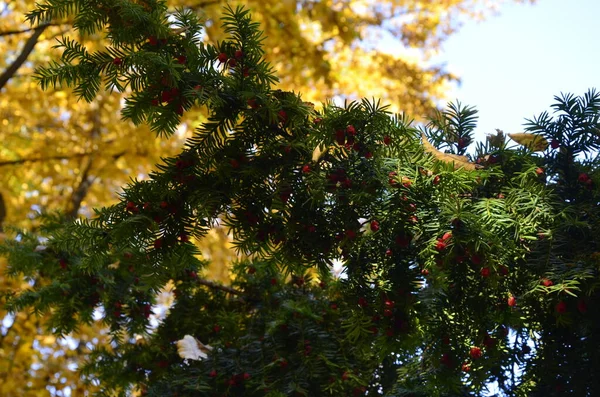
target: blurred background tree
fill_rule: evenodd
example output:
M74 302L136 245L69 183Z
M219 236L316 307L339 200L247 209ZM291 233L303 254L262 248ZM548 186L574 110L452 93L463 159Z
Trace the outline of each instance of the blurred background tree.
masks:
M53 49L56 39L64 35L85 41L88 46L103 46L100 36L84 36L73 30L69 19L52 21L48 24L34 29L25 23L24 14L35 6L35 0L21 1L0 1L0 50L4 55L0 61L0 116L2 144L0 151L0 226L8 224L30 230L38 228L35 212L61 210L70 218L90 215L92 207L100 207L114 202L121 187L131 178L144 178L149 169L162 158L177 153L188 134L204 118L200 112L187 112L178 132L169 139L157 139L150 129L120 122L121 94L104 92L90 104L80 101L68 88L43 92L31 78L34 68L57 58L59 54ZM306 99L377 97L394 105L392 109L423 117L432 114L451 82L458 79L429 61L445 38L457 29L465 18L481 18L490 14L502 1L476 0L451 0L442 2L403 0L367 1L317 0L251 0L239 2L250 8L267 36L264 46L267 60L273 64L282 78L281 89L301 91ZM48 395L46 388L58 396L68 386L74 395L84 395L74 369L81 354L101 340L102 330L98 328L84 329L70 341L44 337L42 320L33 316L14 319L0 309L0 332L0 394L4 396ZM203 253L212 260L208 277L226 282L229 277L227 264L234 258L225 231L217 229L200 243ZM190 8L203 13L206 21L204 40L215 43L223 38L218 19L226 2L222 0L170 0L170 7ZM401 42L404 52L396 54L383 53L379 44L386 41ZM23 286L0 277L2 290L18 290Z

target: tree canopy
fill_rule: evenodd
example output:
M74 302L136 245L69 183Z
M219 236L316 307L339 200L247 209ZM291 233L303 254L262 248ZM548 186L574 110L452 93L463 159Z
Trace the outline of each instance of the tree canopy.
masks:
M38 211L62 210L70 217L93 215L92 208L115 203L119 189L131 178L144 177L161 157L175 155L198 123L205 119L206 113L200 107L187 110L176 134L168 140L156 139L149 127L119 120L124 94L103 89L89 104L66 86L42 90L32 78L35 68L60 59L61 51L52 47L63 37L83 43L88 49L101 49L107 44L103 34L74 29L76 15L68 13L32 26L23 16L37 5L33 0L0 2L0 48L5 55L0 61L1 116L3 141L0 156L0 222L30 230L39 229ZM260 1L245 2L265 32L264 56L280 70L278 88L301 91L305 98L319 100L336 95L351 97L383 97L397 106L416 115L430 114L437 99L443 96L445 85L454 78L439 67L425 63L428 54L457 26L461 17L479 17L489 13L495 2L473 1L455 1L436 4L406 1L364 2L319 2L292 1ZM44 384L55 383L60 389L63 379L76 394L81 381L71 369L77 366L86 343L102 343L103 325L96 324L68 343L43 334L44 320L20 313L15 320L1 307L3 348L0 352L3 395L45 395ZM235 256L225 230L215 227L197 244L209 262L207 278L220 281L229 281L229 264ZM200 13L205 22L201 40L214 44L225 37L219 21L225 1L190 1L167 1L170 12L179 6ZM409 51L393 54L382 53L372 45L382 33ZM2 290L15 291L29 286L23 280L2 278ZM88 2L52 2L52 6L70 4L88 8ZM101 2L113 8L113 1Z
M476 146L474 154L467 154L476 120L475 109L454 103L418 130L406 116L392 115L378 101L353 101L341 107L329 102L319 111L296 94L274 88L275 72L263 58L261 31L244 8L229 8L223 18L226 38L217 45L200 42L201 25L193 12L182 10L168 20L162 3L120 3L118 9L68 8L72 2L58 1L29 15L36 22L61 12L75 15L92 30L106 27L111 46L99 49L63 40L61 60L37 71L39 80L45 88L59 82L73 86L75 94L92 101L98 93L101 82L126 92L124 116L136 124L147 123L158 133L173 134L183 113L198 104L208 108L208 119L193 134L179 154L165 159L147 180L131 182L118 204L98 210L92 219L66 223L48 217L37 235L21 231L3 246L11 276L25 275L29 288L8 298L8 308L16 312L31 309L48 317L46 324L55 336L64 336L102 318L112 342L99 344L81 374L107 393L166 395L290 396L295 395L480 395L494 381L504 395L597 395L594 376L599 354L597 339L598 221L598 118L600 95L593 90L580 97L569 95L555 98L554 115L543 114L531 121L526 133L510 135L519 145L510 147L502 131ZM233 284L224 286L203 277L207 264L189 238L200 238L221 221L231 230L237 250L247 257L235 263ZM161 298L169 308L156 324L150 319ZM344 277L332 276L334 262L343 264ZM127 16L132 24L119 23Z

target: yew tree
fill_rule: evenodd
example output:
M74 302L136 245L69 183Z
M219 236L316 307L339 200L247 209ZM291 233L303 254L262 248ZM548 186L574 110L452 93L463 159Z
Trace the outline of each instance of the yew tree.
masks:
M341 106L328 102L318 108L293 92L276 89L277 74L263 58L263 35L247 10L227 7L222 18L223 40L214 45L201 42L202 26L193 10L182 10L168 19L163 1L120 1L116 8L80 7L80 1L52 0L28 14L33 24L71 15L80 30L90 33L105 29L110 46L98 49L70 40L61 40L62 59L38 70L37 77L43 89L65 84L84 100L93 101L102 86L126 93L123 118L167 137L175 131L183 114L197 104L206 108L209 116L175 157L165 157L146 181L131 180L116 205L96 210L94 218L68 222L48 215L36 235L17 229L1 249L9 261L8 274L29 280L29 288L6 297L8 310L49 316L48 333L67 338L82 327L101 322L109 331L110 341L93 350L80 375L107 395L192 396L311 396L340 395L431 396L484 395L491 384L506 396L598 395L594 377L600 357L598 338L598 228L598 145L600 96L593 90L581 97L566 95L555 98L554 112L531 119L526 133L510 135L519 145L511 145L501 131L472 148L477 111L457 103L417 126L406 115L393 115L377 101L353 101ZM226 225L242 258L235 265L233 282L228 286L204 278L208 262L191 242L221 224ZM168 307L155 304L169 294ZM336 265L342 265L342 275L331 272Z

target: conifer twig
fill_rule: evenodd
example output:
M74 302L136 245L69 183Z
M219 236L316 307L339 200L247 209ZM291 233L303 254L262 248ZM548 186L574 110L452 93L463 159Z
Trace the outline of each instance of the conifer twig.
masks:
M228 293L235 295L243 295L243 292L235 289L231 287L228 287L218 283L203 279L198 279L197 282L198 284L206 286L213 289L221 290Z

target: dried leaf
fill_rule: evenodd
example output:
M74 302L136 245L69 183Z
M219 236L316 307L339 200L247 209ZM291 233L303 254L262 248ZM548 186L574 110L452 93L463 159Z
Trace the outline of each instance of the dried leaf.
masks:
M185 335L183 339L177 341L177 350L180 357L184 359L198 360L202 360L208 358L207 353L212 350L212 346L205 345L197 340L197 339L190 335Z
M509 137L519 144L528 148L533 151L544 151L548 147L548 143L546 139L540 135L529 133L515 133L511 134L508 134Z
M455 154L444 153L436 149L428 140L424 133L422 137L424 147L426 152L434 156L437 160L449 163L453 163L456 170L462 168L470 171L482 168L480 165L470 162L466 156L455 155Z

